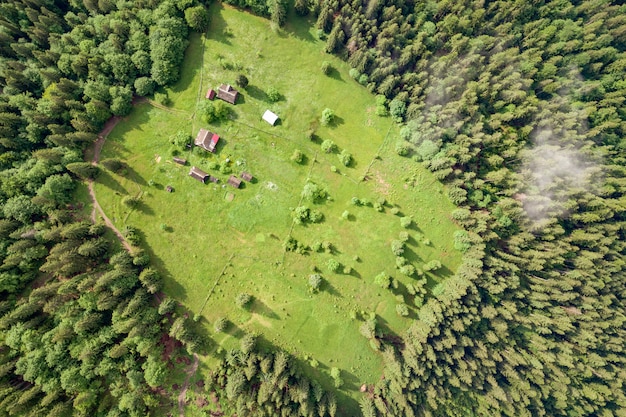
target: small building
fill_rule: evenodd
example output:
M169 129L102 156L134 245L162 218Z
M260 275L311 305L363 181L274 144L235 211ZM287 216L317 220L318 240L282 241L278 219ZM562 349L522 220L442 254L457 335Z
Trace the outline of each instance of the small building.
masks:
M231 104L235 104L238 95L238 91L229 84L222 84L218 89L217 93L217 97Z
M277 120L278 120L278 116L276 114L269 110L266 110L262 117L263 119L264 120L271 125L274 126Z
M203 183L205 183L209 176L208 174L198 168L194 166L193 166L189 172L189 176Z
M219 179L215 177L210 175L209 177L209 181L217 184L219 181Z
M244 171L244 172L241 173L240 176L242 179L248 182L251 182L253 178L253 176L249 173Z
M205 129L200 129L194 142L195 145L200 147L210 152L214 153L218 142L220 138L217 134L211 132Z
M187 161L186 159L178 157L173 157L173 161L178 164L183 165L183 166L186 165Z
M168 193L174 192L173 191L173 187L169 185L167 186L165 187L167 188L165 188Z
M216 93L213 89L209 88L207 91L205 98L211 100L213 100L215 97Z
M228 180L227 183L235 188L239 188L241 184L241 180L235 176L233 175L231 175Z

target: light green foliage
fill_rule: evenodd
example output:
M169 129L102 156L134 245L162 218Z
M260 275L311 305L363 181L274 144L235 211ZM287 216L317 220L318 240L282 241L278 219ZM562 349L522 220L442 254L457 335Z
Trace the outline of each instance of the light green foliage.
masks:
M311 292L315 293L318 292L323 282L321 275L317 274L311 274L309 277L308 281Z
M441 262L437 260L432 260L427 263L423 265L423 270L426 271L435 271L441 268L442 266Z
M391 277L387 274L384 272L380 272L374 279L374 283L379 286L385 289L388 289L391 283Z
M338 153L338 157L341 163L346 167L351 165L353 160L352 154L348 152L344 149L344 151L343 149L339 155Z
M405 216L400 218L400 225L404 228L408 228L412 226L413 222L413 220L411 216Z
M396 311L399 316L405 317L409 315L409 311L408 307L405 303L401 303L396 305Z
M247 308L251 302L252 301L252 297L250 294L246 293L239 293L235 299L235 302L238 307L243 308Z
M267 97L270 102L277 102L281 99L281 95L278 90L274 87L269 87L266 93Z
M335 114L333 110L329 108L325 108L322 112L322 115L320 121L322 125L323 126L327 126L331 124L334 120L335 116Z
M184 13L186 22L191 29L198 32L202 32L206 30L208 26L209 22L209 15L205 7L200 5L186 9Z
M337 150L337 146L334 142L334 141L328 139L324 141L323 141L321 145L321 149L326 153L333 153Z
M327 269L331 272L332 272L336 273L339 269L341 265L337 260L333 259L329 259L327 262Z
M290 159L295 162L299 164L303 162L304 158L304 155L302 151L298 149L295 149L292 154L291 158Z
M321 66L321 70L324 75L328 75L332 69L331 63L327 61L323 61Z

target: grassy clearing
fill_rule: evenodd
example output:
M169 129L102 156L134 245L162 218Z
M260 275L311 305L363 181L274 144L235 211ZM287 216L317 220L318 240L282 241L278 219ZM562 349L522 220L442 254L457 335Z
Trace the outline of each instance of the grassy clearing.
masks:
M207 39L192 35L180 82L168 92L173 104L170 112L142 103L110 134L101 157L120 157L130 166L124 176L106 172L97 180L96 191L100 204L120 230L127 225L138 227L155 264L165 277L165 291L197 314L200 310L213 339L224 348L235 346L244 330L260 332L265 343L281 346L300 358L309 373L319 378L328 387L333 386L327 370L339 366L345 383L338 397L345 410L353 410L361 383L374 383L381 374L381 359L358 330L362 319L375 312L379 323L388 333L400 335L417 311L411 306L408 319L396 315L396 303L413 301L405 286L418 278L400 275L389 244L404 230L410 233L405 256L416 268L435 258L445 266L435 274L425 274L430 287L452 273L460 263L460 255L451 248L454 225L448 217L453 208L443 193L443 187L415 163L395 155L389 139L398 133L389 119L374 116L374 97L349 78L346 64L321 52L323 44L314 39L305 21L294 20L284 32L274 34L264 20L215 3L211 10L211 28ZM226 81L232 83L239 72L245 74L251 82L233 111L234 120L215 125L205 124L193 115L197 94ZM200 126L218 132L223 138L215 156L188 150L182 156L221 180L221 184L202 184L188 176L189 168L172 163L169 136L180 130L196 132ZM209 169L212 162L220 163L228 158L234 175L247 169L256 179L237 190L224 184L230 174ZM325 221L317 224L293 225L291 211L301 203L322 213ZM307 246L326 241L332 243L333 251L284 253L283 242L290 236ZM330 139L354 155L354 164L343 168L336 154L321 152L320 141ZM318 203L301 201L301 193L308 180L328 189L329 199ZM398 280L397 289L385 290L373 284L373 277L384 270ZM326 281L318 294L311 294L306 283L315 266ZM328 127L319 126L321 111L328 106L338 115L338 122ZM271 127L260 119L267 107L282 117L279 126ZM236 308L234 298L243 291L255 297L248 309ZM387 202L380 213L370 205L356 206L351 203L353 197L373 203L384 197ZM220 317L227 317L231 324L225 333L214 333L212 324ZM121 202L125 195L139 196L141 203L131 210ZM282 94L281 101L269 103L266 92L272 86ZM296 148L306 154L302 165L289 160ZM400 216L412 216L414 223L408 230L400 225ZM330 61L333 68L329 76L321 73L321 61ZM343 265L337 273L327 271L330 258ZM316 141L305 137L310 128L316 128ZM165 192L166 185L174 187L174 193ZM369 167L366 182L359 181Z

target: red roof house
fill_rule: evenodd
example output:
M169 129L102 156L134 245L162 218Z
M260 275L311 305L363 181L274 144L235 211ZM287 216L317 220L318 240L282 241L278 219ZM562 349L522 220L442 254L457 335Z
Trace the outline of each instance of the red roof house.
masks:
M200 129L200 130L194 142L195 145L200 147L210 152L214 153L217 144L220 136L205 129Z
M206 99L213 100L215 97L216 93L212 88L208 89L205 97Z

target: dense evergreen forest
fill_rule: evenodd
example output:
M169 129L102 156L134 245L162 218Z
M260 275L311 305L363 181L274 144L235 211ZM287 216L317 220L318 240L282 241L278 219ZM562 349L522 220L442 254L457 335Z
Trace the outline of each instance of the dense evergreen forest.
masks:
M434 291L435 297L420 310L419 318L405 336L403 349L387 348L385 377L374 395L362 401L363 415L572 415L626 415L624 337L626 284L624 280L625 180L626 82L626 7L619 1L361 1L326 0L314 8L318 12L317 27L328 35L326 50L342 55L352 65L354 78L388 100L391 116L406 123L397 144L397 150L425 166L449 186L449 197L460 207L451 214L464 228L455 235L456 245L465 252L465 263L456 276Z
M299 15L311 14L329 53L337 53L351 64L353 78L379 96L380 109L403 126L395 144L397 152L428 168L447 185L450 199L459 207L449 215L460 225L454 243L466 258L455 276L436 287L401 343L382 347L386 366L383 378L360 402L363 416L464 415L626 416L624 247L626 228L625 177L626 7L617 1L390 1L296 0L293 6ZM171 300L159 295L160 279L144 252L116 250L102 225L91 223L70 199L79 181L97 177L100 168L83 161L83 152L111 116L129 114L133 95L146 96L177 80L189 31L208 28L206 5L193 0L160 1L86 0L6 0L0 8L0 415L146 415L166 400L159 388L169 373L161 342L175 338L191 353L206 343ZM211 382L245 415L335 415L334 400L295 371L285 372L288 356L256 353L243 348L229 353ZM289 5L278 0L233 2L284 25Z

